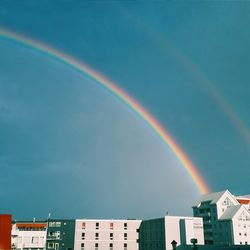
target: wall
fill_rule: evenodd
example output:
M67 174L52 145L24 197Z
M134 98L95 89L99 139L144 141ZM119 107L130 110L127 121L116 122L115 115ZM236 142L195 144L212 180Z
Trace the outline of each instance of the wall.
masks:
M138 241L139 235L138 230L140 226L141 220L94 220L78 219L76 220L75 237L75 250L93 250L97 249L104 250L111 250L109 249L117 250L121 250L125 249L130 250L139 250ZM98 227L96 226L98 222Z
M11 236L12 220L12 216L8 214L2 214L4 215L0 215L0 249L3 250L10 250L11 248Z

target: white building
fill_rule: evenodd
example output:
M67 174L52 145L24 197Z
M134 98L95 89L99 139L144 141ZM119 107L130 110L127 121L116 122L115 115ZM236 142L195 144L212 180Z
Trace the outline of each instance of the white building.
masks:
M191 239L197 239L197 245L204 245L204 241L203 224L202 218L188 217L170 216L166 216L162 218L142 221L140 229L140 250L172 250L172 241L177 241L177 246L184 245L191 245Z
M12 240L11 238L12 249L25 250L25 249L36 250L42 250L46 248L46 233L47 223L45 222L17 222L12 225Z
M250 200L248 196L243 196L239 197L233 196L228 190L220 192L214 193L202 196L200 200L196 204L193 208L194 216L203 217L204 229L205 244L220 245L250 245L250 204Z
M80 219L75 220L75 237L74 250L138 250L139 248L138 240L139 234L139 228L142 220L98 220Z

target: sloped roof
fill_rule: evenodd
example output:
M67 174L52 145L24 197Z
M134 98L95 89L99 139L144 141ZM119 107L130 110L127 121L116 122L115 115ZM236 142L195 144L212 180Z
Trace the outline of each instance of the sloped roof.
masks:
M196 202L196 206L198 206L200 203L205 202L211 201L210 205L211 204L213 204L217 203L217 201L221 198L224 193L228 191L229 190L224 190L224 191L212 193L204 195L202 195L200 199Z
M227 209L223 215L218 219L220 220L229 220L233 218L234 216L239 210L242 206L243 205L237 205L233 206Z

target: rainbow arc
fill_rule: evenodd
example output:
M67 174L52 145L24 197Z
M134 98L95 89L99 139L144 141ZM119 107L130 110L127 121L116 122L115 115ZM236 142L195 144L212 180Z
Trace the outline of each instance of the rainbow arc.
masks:
M124 103L140 116L153 130L162 140L162 141L168 145L181 163L184 168L190 176L198 189L202 194L208 193L209 189L207 185L203 179L197 168L191 161L188 157L166 130L153 116L134 99L130 96L121 88L106 77L94 70L92 68L85 64L68 55L46 45L42 43L29 38L25 36L21 35L5 30L0 30L0 37L23 45L29 47L46 55L66 65L83 74L93 80L106 89L111 93L116 96Z

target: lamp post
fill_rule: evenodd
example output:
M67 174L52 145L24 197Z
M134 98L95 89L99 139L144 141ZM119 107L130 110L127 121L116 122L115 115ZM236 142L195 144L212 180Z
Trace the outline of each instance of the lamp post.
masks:
M171 243L172 247L173 250L176 250L177 243L174 239Z
M197 250L198 248L197 244L196 246L197 242L197 239L195 238L193 238L189 241L193 244L192 248L193 250Z

